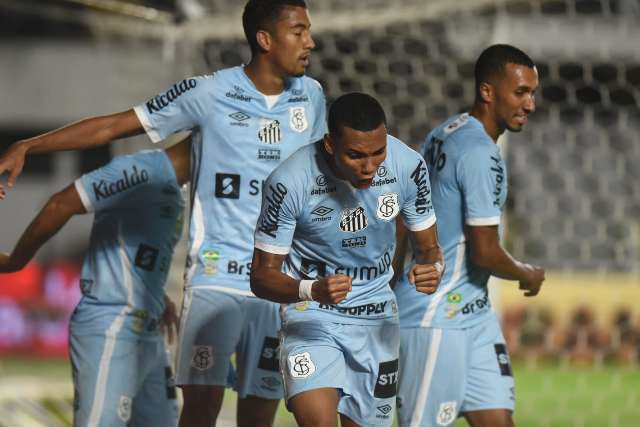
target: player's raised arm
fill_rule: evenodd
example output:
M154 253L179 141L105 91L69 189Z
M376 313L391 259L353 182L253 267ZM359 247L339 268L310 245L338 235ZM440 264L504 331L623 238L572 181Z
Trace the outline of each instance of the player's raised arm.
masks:
M16 142L0 157L0 176L7 172L9 173L7 184L11 188L22 171L26 156L32 154L45 153L59 151L85 149L96 147L120 138L136 135L144 132L144 128L133 109L123 112L84 119L38 136ZM0 199L4 199L4 189L0 183Z
M416 259L416 263L409 273L409 281L415 285L417 291L429 294L435 292L440 282L444 268L444 261L442 251L438 241L436 224L434 224L425 230L409 232L412 240Z
M73 184L51 197L33 221L27 228L10 254L0 254L0 272L5 273L14 272L23 268L33 257L40 247L56 234L73 215L86 213L86 210L74 185Z
M518 280L520 283L520 289L525 290L525 296L533 296L537 295L545 278L545 272L542 267L530 265L519 261L512 257L501 245L497 226L466 226L465 233L469 242L472 262L476 265L489 270L494 276L509 280Z

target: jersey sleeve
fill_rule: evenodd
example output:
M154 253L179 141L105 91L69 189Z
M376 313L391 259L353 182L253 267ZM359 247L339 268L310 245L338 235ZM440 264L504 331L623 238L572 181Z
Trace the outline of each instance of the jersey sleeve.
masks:
M504 165L498 151L481 147L477 149L471 150L461 157L456 167L457 180L462 191L464 215L466 224L472 226L478 226L499 225L501 216L501 204L499 199L502 186L500 180L504 179Z
M202 117L206 117L210 97L207 96L207 89L210 81L210 77L195 77L180 81L164 92L135 107L134 111L152 142L156 143L177 132L192 129L200 124Z
M412 156L407 156L404 160L403 165L407 165L402 169L405 170L403 180L405 184L405 193L404 202L401 209L401 214L405 224L410 231L421 231L427 229L433 225L436 221L435 211L432 204L431 197L431 191L428 170L425 161L416 153L411 151Z
M114 208L122 203L126 203L133 193L139 190L143 190L156 183L163 178L167 181L171 180L175 181L175 174L170 167L170 162L163 151L149 151L133 155L116 157L108 164L84 175L75 181L74 185L87 212L97 212Z
M255 247L266 252L281 255L285 255L289 253L295 230L301 203L298 199L300 194L305 194L296 188L295 181L285 173L287 163L285 163L271 174L264 185L261 210L257 223L254 237Z
M310 142L314 142L323 138L326 133L328 133L326 113L326 100L322 88L319 83L314 80L311 84L312 88L311 91L311 100L314 110L314 119L312 127L311 139Z

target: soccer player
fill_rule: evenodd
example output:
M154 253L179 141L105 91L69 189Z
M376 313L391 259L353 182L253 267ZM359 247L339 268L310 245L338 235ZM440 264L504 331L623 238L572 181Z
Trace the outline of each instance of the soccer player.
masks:
M496 315L492 310L487 291L487 282L491 275L505 279L518 281L526 296L536 296L544 279L544 269L514 259L500 244L499 227L502 210L507 194L507 178L505 165L496 142L505 130L520 131L535 108L534 94L538 86L538 76L533 61L519 49L508 45L495 45L488 48L480 55L475 66L476 96L471 112L452 117L436 128L427 137L422 152L428 164L432 188L432 199L438 219L440 240L443 246L447 268L438 291L432 295L417 294L405 277L395 288L400 314L401 337L399 395L399 420L401 426L448 426L462 413L473 427L500 427L513 425L512 414L514 407L514 382L504 339Z
M214 423L220 408L227 383L231 353L236 353L238 379L236 385L239 396L237 416L239 426L267 426L272 424L278 402L283 393L276 354L279 321L277 305L254 297L249 286L254 230L260 207L262 183L276 166L302 145L321 139L326 132L325 101L320 84L304 75L314 43L310 31L310 22L304 0L250 0L245 7L242 24L253 55L248 65L221 70L209 76L184 79L165 92L126 112L84 120L53 132L14 144L0 160L0 174L9 169L11 185L21 170L25 154L92 147L125 136L145 132L155 143L180 130L193 129L192 164L192 204L187 265L177 362L177 384L183 387L184 405L180 423L184 427L210 426Z
M12 272L22 269L41 246L53 236L72 216L91 212L95 213L88 252L85 257L80 284L83 296L70 319L70 351L74 388L74 426L157 426L176 427L178 420L176 398L172 372L160 326L169 326L170 338L178 322L174 304L163 295L174 247L181 235L184 204L181 187L189 177L189 143L182 142L165 151L155 150L115 158L107 165L83 176L51 198L28 227L10 254L0 253L0 272Z
M392 263L395 247L395 218L400 214L416 243L418 264L411 269L411 280L420 291L430 293L435 290L440 278L439 262L441 254L437 239L434 213L431 203L427 168L423 159L403 143L387 134L385 116L381 106L374 98L358 92L338 97L329 110L329 133L323 140L300 149L272 173L265 185L261 214L257 223L251 285L255 295L282 303L282 331L280 347L280 365L283 372L287 402L300 426L334 426L339 412L342 426L391 425L395 406L399 339L396 301L388 283L393 274Z

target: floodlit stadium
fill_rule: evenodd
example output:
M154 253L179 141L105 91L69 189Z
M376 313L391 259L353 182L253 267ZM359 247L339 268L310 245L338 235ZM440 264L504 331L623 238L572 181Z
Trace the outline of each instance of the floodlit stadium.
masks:
M365 91L380 100L388 117L389 133L417 148L431 129L451 115L468 110L474 101L474 61L484 48L495 43L511 43L526 52L535 60L540 80L536 109L522 132L504 134L500 143L510 177L503 243L517 259L545 267L548 277L538 297L524 299L515 282L491 281L490 292L513 361L516 386L516 426L625 427L639 425L640 412L640 138L640 1L628 0L307 0L316 45L307 74L321 82L329 102L346 92ZM131 108L179 80L247 62L251 55L241 27L242 0L0 0L0 95L0 152L17 141L83 118ZM67 355L67 322L79 295L79 271L89 235L91 216L74 219L39 252L34 263L18 275L0 275L0 427L69 426L73 415L73 389ZM23 230L52 193L117 155L151 147L145 135L95 150L32 156L17 184L0 204L0 252L10 251ZM170 272L169 292L177 303L181 300L186 251L186 226ZM234 426L235 394L228 391L218 425ZM275 426L294 426L294 420L281 403ZM468 425L460 418L454 426Z

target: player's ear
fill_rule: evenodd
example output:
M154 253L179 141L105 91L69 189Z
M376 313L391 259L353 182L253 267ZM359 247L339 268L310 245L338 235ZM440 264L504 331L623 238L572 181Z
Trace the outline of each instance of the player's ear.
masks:
M332 137L331 137L329 133L326 133L323 138L325 150L331 155L335 154L334 153L334 141Z
M485 103L489 103L493 102L494 98L494 89L492 85L490 83L486 82L481 82L479 86L479 93L481 98Z
M267 31L263 30L258 30L256 34L256 38L258 45L264 52L268 52L270 51L271 43L271 36Z

